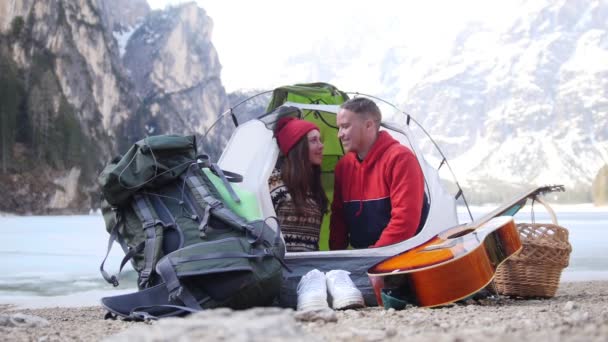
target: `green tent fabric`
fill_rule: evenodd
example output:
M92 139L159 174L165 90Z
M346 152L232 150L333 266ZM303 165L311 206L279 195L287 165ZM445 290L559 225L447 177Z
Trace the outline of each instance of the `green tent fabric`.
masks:
M203 168L202 170L216 188L222 200L227 207L238 215L244 218L248 221L252 221L264 219L254 194L240 187L239 183L231 184L240 201L238 203L232 198L222 180L217 176L208 168Z
M349 99L347 94L339 90L335 86L325 83L310 83L308 84L298 84L291 86L285 86L274 89L272 97L267 109L270 111L278 107L287 101L291 101L301 103L326 104L340 104ZM296 96L302 99L301 101L293 101L292 99ZM288 98L290 95L294 97Z
M324 156L321 168L322 172L322 181L323 187L331 203L333 196L334 174L333 172L338 161L345 153L337 136L338 132L335 114L317 111L303 110L303 119L314 123L319 127L322 140L324 144ZM287 102L314 104L329 104L340 105L350 98L347 94L339 90L335 86L325 83L311 83L309 84L299 84L277 88L273 92L272 98L267 109L267 113ZM328 250L329 222L329 214L326 214L323 220L319 245L320 250Z
M273 92L272 98L266 112L270 112L286 102L317 104L331 104L340 105L350 98L347 94L339 90L335 86L325 83L312 83L308 84L299 84L277 88ZM315 123L320 129L321 137L324 143L324 155L322 171L332 173L338 160L345 154L337 135L338 131L337 127L335 114L323 112L305 110L303 113L303 118L308 121Z

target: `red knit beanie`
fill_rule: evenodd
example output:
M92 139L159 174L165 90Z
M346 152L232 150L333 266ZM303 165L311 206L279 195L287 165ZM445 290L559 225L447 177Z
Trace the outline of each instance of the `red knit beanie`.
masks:
M279 147L283 154L287 155L288 153L299 140L309 132L313 130L319 130L318 126L313 123L293 117L283 117L277 122L275 134L278 142Z

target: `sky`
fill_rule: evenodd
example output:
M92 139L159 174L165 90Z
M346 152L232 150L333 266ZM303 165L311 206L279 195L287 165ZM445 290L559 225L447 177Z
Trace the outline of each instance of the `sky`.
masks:
M245 1L197 0L199 7L203 8L214 22L212 41L217 50L222 67L222 81L227 91L239 89L271 89L286 84L316 81L343 83L336 84L339 88L376 90L380 85L374 79L365 75L366 63L372 64L377 62L389 48L399 47L404 54L414 51L416 55L434 57L447 53L456 34L470 21L481 21L498 29L511 21L519 13L518 1L488 0L463 0L455 1L439 0L409 1L405 0L345 1L309 0L302 2L271 0ZM339 65L343 73L331 79L323 79L327 73L311 72L304 59L326 60L329 68ZM180 0L147 0L151 7L157 9L186 1ZM348 68L349 54L359 55L359 61Z

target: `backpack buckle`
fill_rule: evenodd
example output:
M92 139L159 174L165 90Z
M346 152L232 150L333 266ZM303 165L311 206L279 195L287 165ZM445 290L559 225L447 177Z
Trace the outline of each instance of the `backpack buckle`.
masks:
M143 222L143 228L144 230L150 228L155 227L157 222L156 220L152 221L147 221Z
M210 195L204 197L204 201L213 209L214 209L223 204L221 201L214 197Z
M134 311L130 313L129 317L134 320L137 321L142 321L147 323L148 322L158 320L158 317L154 316L147 312L143 311Z
M139 286L140 288L144 288L147 287L148 282L151 275L151 270L145 269L140 272L139 282Z
M110 279L111 282L114 287L120 286L119 285L119 283L117 277L114 275L112 275Z
M175 289L174 289L169 293L169 297L167 298L171 301L174 301L180 298L181 298L182 293L183 289L182 286L180 286Z

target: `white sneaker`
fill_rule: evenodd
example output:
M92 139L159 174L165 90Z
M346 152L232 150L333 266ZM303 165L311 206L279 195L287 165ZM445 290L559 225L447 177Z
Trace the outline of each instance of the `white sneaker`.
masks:
M332 270L326 273L327 283L327 287L332 298L332 307L335 309L341 309L360 308L365 306L364 300L361 292L353 283L349 276L350 272L343 270Z
M329 306L327 300L327 290L325 274L314 268L302 277L297 287L297 311L329 309Z

